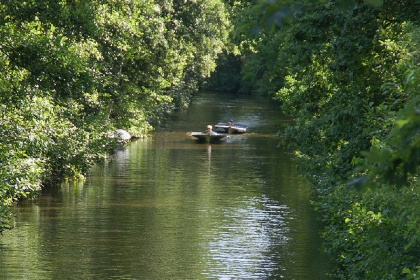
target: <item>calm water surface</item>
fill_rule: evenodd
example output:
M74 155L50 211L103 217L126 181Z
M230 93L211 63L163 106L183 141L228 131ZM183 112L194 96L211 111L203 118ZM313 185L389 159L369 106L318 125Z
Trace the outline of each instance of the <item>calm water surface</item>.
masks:
M277 279L316 280L324 279L328 263L319 251L321 245L318 235L320 226L309 204L309 190L305 182L298 178L290 153L278 145L275 134L286 120L276 107L263 100L252 98L219 97L210 93L202 93L188 110L176 114L166 127L160 128L147 139L133 142L127 148L118 150L113 158L104 164L94 166L83 183L70 183L44 193L35 200L23 202L16 208L16 227L0 236L0 279ZM189 131L203 131L207 125L231 119L249 124L249 133L230 137L220 144L200 144L185 134Z

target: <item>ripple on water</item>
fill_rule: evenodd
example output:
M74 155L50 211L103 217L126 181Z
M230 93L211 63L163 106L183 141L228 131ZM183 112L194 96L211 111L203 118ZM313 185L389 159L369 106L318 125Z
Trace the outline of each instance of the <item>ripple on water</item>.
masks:
M208 249L208 253L205 257L207 262L211 264L207 270L203 271L203 275L213 279L258 279L267 278L268 275L276 275L276 277L281 277L281 271L285 268L279 267L279 258L278 248L287 246L289 239L288 234L290 230L286 221L286 217L290 215L290 211L288 207L284 205L279 205L277 202L264 197L256 198L244 197L241 202L242 207L233 206L225 209L221 213L224 217L213 224L212 231L208 233L206 237L208 241L204 246ZM243 202L247 203L246 207L243 206Z

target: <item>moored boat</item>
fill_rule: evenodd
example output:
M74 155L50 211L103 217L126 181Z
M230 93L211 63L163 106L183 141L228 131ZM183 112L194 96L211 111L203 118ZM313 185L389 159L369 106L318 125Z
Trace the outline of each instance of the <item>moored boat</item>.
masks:
M232 119L230 122L225 123L221 122L215 125L215 128L223 130L226 133L232 134L239 133L244 133L247 131L248 125L239 123L234 123Z

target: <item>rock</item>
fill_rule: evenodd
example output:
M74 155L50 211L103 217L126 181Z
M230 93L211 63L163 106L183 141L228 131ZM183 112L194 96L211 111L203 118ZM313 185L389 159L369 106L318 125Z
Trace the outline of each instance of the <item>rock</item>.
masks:
M130 133L123 129L116 129L115 132L115 137L121 140L130 140L132 137Z

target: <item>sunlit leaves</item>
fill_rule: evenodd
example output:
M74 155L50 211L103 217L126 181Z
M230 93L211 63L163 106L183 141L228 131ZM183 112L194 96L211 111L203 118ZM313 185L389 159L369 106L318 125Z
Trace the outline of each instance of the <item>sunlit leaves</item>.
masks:
M339 279L400 279L402 267L414 268L418 263L420 249L419 228L419 168L420 164L419 139L419 56L418 1L344 1L301 1L305 9L302 14L294 13L295 18L287 24L277 24L272 20L287 7L287 1L257 1L253 8L248 10L254 23L260 23L257 35L250 32L246 40L253 40L252 48L243 50L243 84L248 85L246 89L267 94L282 102L282 110L294 118L295 122L278 134L293 147L298 158L301 171L314 184L315 206L322 210L326 224L325 238L328 244L327 250L337 256L338 270L333 274ZM245 23L240 30L249 29L249 24Z
M205 1L178 1L109 0L101 1L93 0L29 1L7 0L0 3L2 14L0 21L0 96L1 106L0 126L1 160L0 171L3 181L11 184L0 186L0 198L12 201L26 196L39 189L41 182L50 182L83 175L91 164L105 156L114 147L115 141L109 136L114 128L125 128L136 136L145 136L152 128L151 124L158 122L163 115L175 108L188 105L191 94L197 90L200 82L214 70L216 57L224 48L230 23L223 3L219 0ZM8 213L1 211L0 231L7 226L2 224Z
M420 102L419 95L411 99L407 104L405 109L401 113L394 127L390 133L386 143L381 142L377 139L373 141L372 146L368 152L364 153L366 160L366 166L370 171L371 176L374 183L372 187L379 186L383 184L394 185L400 188L419 180L420 168Z
M406 275L406 279L413 280L415 280L420 279L420 266L418 266L417 265L416 270L414 268L412 272L412 270L408 268L404 268L402 271L403 274Z

